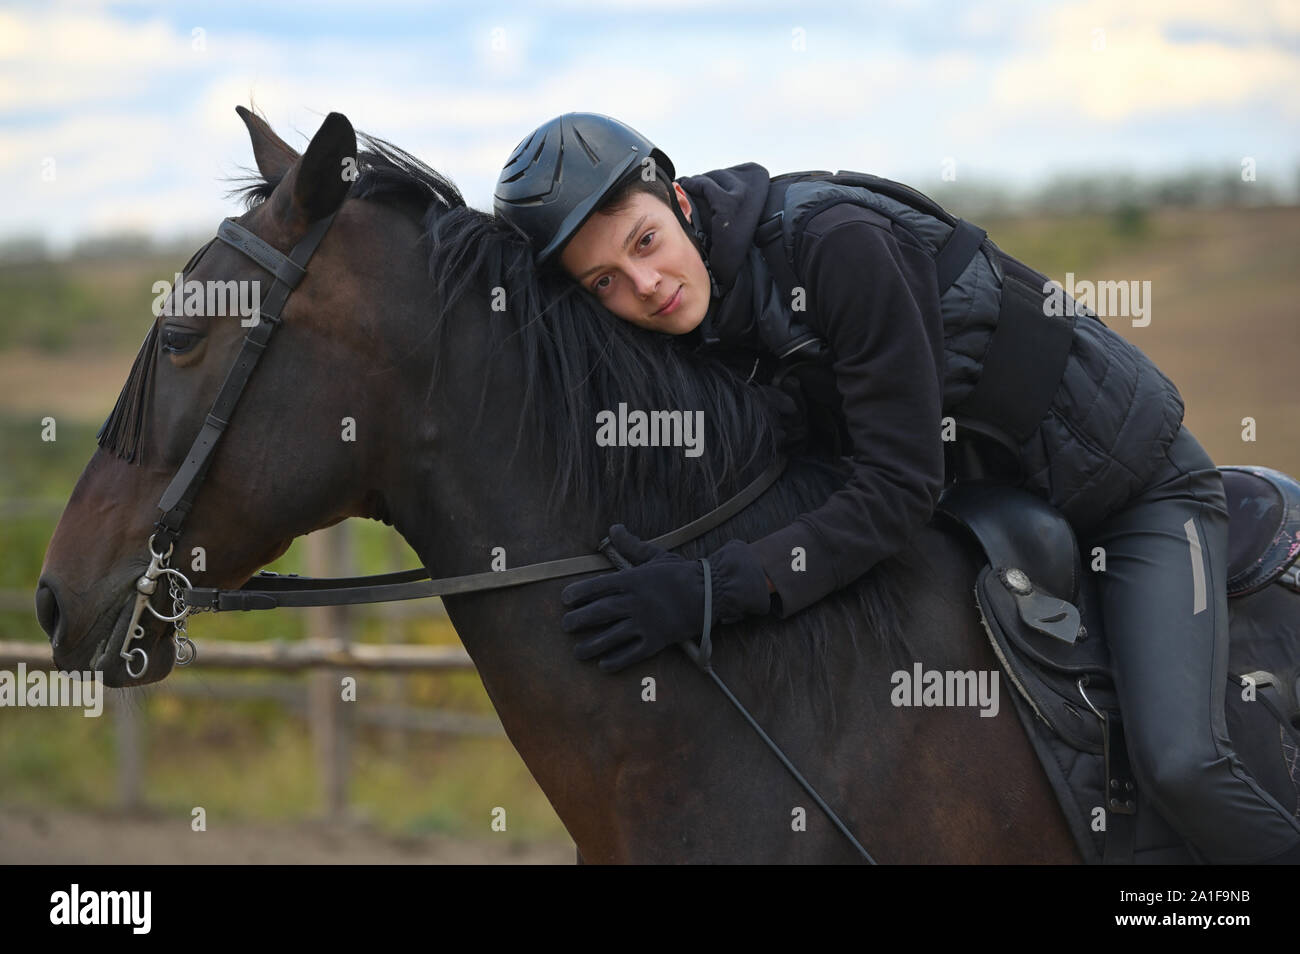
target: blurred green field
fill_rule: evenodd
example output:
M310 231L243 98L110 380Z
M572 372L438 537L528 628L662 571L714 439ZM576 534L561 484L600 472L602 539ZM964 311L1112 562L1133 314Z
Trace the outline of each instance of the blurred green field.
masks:
M1297 304L1300 299L1300 209L1292 207L1136 211L1073 218L978 219L999 246L1056 279L1152 281L1152 321L1137 329L1125 318L1106 319L1108 325L1143 349L1177 383L1187 403L1187 424L1219 463L1261 463L1300 474L1300 402L1295 393ZM0 266L0 500L36 501L32 512L4 511L0 529L0 589L32 591L57 515L94 447L94 433L111 406L148 324L152 281L170 277L189 253L173 257ZM204 804L211 818L287 820L320 814L312 742L306 724L271 701L207 701L169 694L165 685L131 694L147 718L146 801L152 809L187 819L192 805ZM389 831L487 834L491 807L507 806L512 838L554 841L568 837L506 738L469 738L358 727L353 745L351 802L357 813ZM0 710L0 806L106 809L116 802L113 720L82 718L77 711ZM491 706L474 673L440 675L367 678L367 691L419 705L490 715ZM198 641L302 638L311 622L310 610L197 618L191 628ZM417 563L412 553L397 561L390 528L360 521L355 533L358 572L379 572ZM445 622L432 616L396 622L400 642L455 645L457 636ZM0 611L0 638L45 642L31 609ZM300 542L271 568L284 572L307 572ZM40 441L40 419L49 414L58 420L58 441ZM362 639L376 643L394 637L378 620L366 626ZM1242 442L1241 418L1257 420L1257 442ZM202 671L171 677L203 682Z
M149 810L188 818L192 806L203 805L211 819L290 820L322 816L313 741L306 722L272 700L205 700L171 693L173 682L213 683L219 677L196 670L179 672L163 683L130 693L109 690L145 714L145 805ZM427 832L488 836L491 808L506 806L511 840L564 840L568 836L505 736L470 737L356 726L351 746L349 814L385 832L412 834ZM77 710L7 708L0 710L0 806L110 810L117 805L115 736L112 714L88 720ZM31 515L9 513L3 522L0 588L32 591L62 503L93 450L96 424L60 420L57 442L41 443L29 419L0 417L0 445L5 463L0 480L0 499L50 500L56 508ZM438 674L361 674L359 699L493 716L490 703L473 671ZM204 640L297 640L307 635L317 610L287 610L273 614L205 615L192 621L191 631L201 649ZM365 620L358 635L360 642L459 645L446 618L432 612L425 618ZM354 560L362 573L395 569L393 530L375 522L353 521ZM31 610L0 612L0 639L46 642ZM263 682L306 685L308 676L246 673L219 679L250 686ZM301 539L271 568L281 572L309 573ZM402 568L418 565L418 558L403 544Z

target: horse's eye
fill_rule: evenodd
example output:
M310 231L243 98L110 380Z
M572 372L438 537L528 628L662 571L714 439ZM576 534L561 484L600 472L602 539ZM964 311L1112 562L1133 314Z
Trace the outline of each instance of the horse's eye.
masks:
M168 353L181 354L188 352L199 342L201 335L196 333L173 328L164 328L162 332L162 350Z

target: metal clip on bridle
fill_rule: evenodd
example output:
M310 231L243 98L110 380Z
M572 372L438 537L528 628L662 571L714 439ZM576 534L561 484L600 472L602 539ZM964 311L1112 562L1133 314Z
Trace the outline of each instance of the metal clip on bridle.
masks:
M183 591L193 585L180 571L166 566L173 550L173 544L169 544L166 553L160 554L153 548L155 536L151 535L147 544L151 558L148 568L136 583L137 594L120 655L126 662L125 668L130 678L139 678L149 666L147 652L141 647L130 648L131 641L144 638L145 634L141 619L146 608L160 621L173 623L174 628L176 663L179 667L187 665L197 656L195 646L186 633L185 621L192 610L183 599ZM168 616L158 613L149 600L157 588L157 579L163 576L168 576L169 594L173 601L173 615ZM139 662L138 671L131 666L138 654Z

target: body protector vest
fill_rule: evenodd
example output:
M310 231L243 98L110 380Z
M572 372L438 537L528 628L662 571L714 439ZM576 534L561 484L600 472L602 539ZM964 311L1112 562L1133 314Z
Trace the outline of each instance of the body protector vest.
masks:
M795 172L773 178L755 236L755 253L766 267L754 271L769 274L767 295L756 289L757 331L764 345L779 362L773 382L794 376L806 400L837 417L839 402L826 343L799 318L805 299L794 266L804 223L830 205L847 202L870 208L907 232L934 255L945 331L983 325L990 340L980 343L980 368L964 386L959 373L945 390L944 412L963 435L948 448L963 455L962 460L949 459L953 469L1014 479L1021 476L1020 447L1045 416L1062 378L1074 333L1075 315L1099 321L1094 313L1076 304L1061 309L1060 298L1045 290L1046 277L1000 251L979 227L951 215L931 199L903 184L864 173ZM836 428L831 435L837 452L847 453L844 429ZM818 423L814 409L812 428L826 436L826 421Z

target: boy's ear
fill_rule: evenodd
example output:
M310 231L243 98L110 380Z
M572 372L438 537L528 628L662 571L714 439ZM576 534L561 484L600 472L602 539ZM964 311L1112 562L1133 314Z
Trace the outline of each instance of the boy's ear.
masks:
M671 185L675 192L675 198L687 219L694 224L693 215L693 208L687 195L679 183L675 182Z

